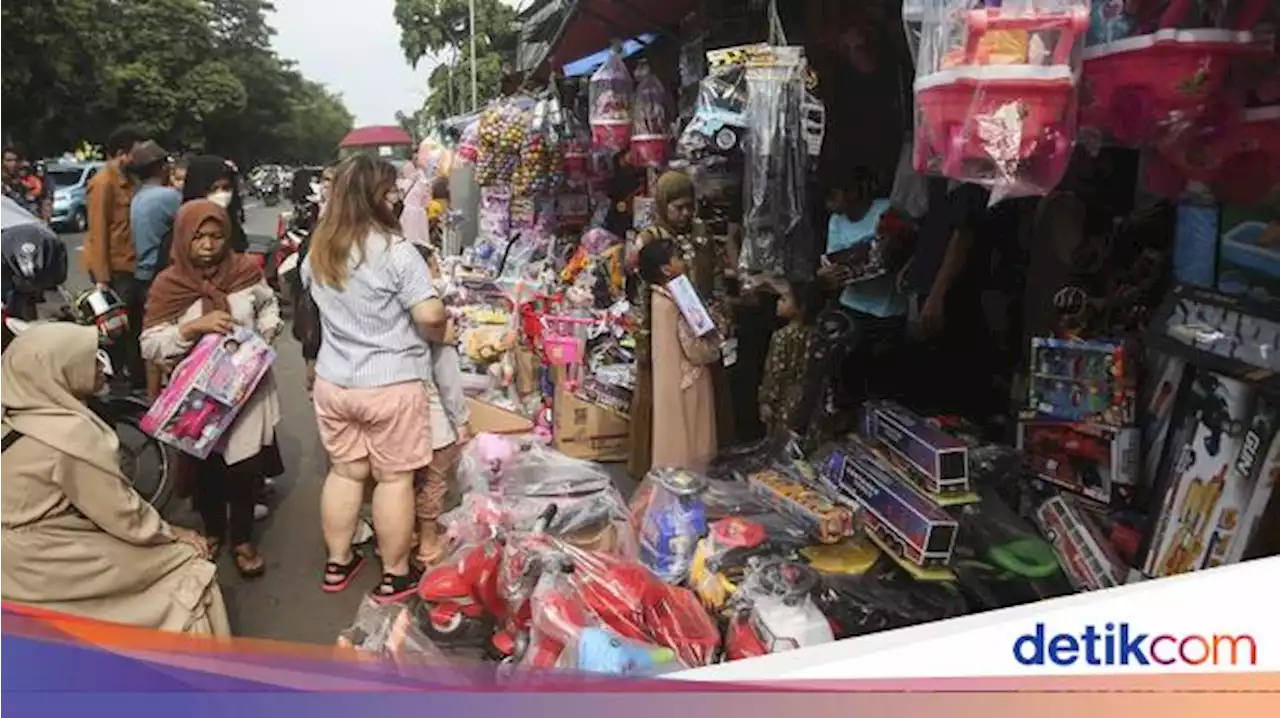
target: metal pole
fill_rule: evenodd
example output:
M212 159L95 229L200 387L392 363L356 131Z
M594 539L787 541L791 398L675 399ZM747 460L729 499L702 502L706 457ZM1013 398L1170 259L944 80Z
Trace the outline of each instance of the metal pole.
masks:
M469 4L470 22L469 20L470 31L471 77L472 112L475 112L478 108L477 54L476 31L476 23L475 0L470 0Z

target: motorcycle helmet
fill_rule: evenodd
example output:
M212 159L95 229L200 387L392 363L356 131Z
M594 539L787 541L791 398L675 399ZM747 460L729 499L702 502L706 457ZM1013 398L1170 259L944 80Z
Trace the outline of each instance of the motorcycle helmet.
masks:
M109 287L102 289L94 287L85 290L76 295L68 304L74 318L78 324L97 327L100 335L100 343L105 346L112 344L126 334L129 326L127 307L117 293Z
M0 258L3 264L6 283L12 283L8 289L18 293L34 295L53 290L66 280L68 265L67 250L62 239L33 217L28 223L19 217L15 224L9 225L11 212L26 213L5 197L5 227L0 244Z

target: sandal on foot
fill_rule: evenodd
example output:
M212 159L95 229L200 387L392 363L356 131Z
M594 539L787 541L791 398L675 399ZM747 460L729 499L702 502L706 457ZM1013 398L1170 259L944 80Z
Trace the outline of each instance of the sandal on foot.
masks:
M246 543L235 546L233 550L235 565L241 576L245 578L256 578L261 576L265 573L266 563L264 558L254 545Z
M411 567L406 575L396 575L384 572L381 583L371 591L371 596L374 601L382 604L393 603L403 599L414 593L422 576L422 572Z
M322 591L333 593L339 592L345 589L364 564L365 558L359 551L353 551L351 559L345 564L334 562L326 562L324 570L324 574L322 578Z
M205 535L205 538L208 549L209 561L216 563L220 556L221 551L223 547L223 539Z

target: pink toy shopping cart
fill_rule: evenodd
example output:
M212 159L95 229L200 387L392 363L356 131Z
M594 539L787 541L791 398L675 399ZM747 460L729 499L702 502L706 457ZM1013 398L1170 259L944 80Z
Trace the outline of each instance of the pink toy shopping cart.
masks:
M1193 134L1161 148L1147 157L1144 172L1144 184L1151 192L1174 199L1181 195L1190 180L1206 184L1216 200L1227 204L1250 205L1263 201L1280 186L1280 105L1245 111L1239 121L1212 135Z
M1178 29L1193 9L1192 0L1172 0L1156 20L1151 32L1086 48L1083 61L1080 112L1080 125L1097 129L1118 143L1135 147L1156 139L1173 125L1189 126L1214 106L1234 61L1261 52L1248 29L1255 27L1267 9L1268 0L1247 0L1228 28Z
M917 118L913 165L918 172L937 172L948 177L991 185L1006 185L1006 193L1029 194L1046 192L1058 183L1069 161L1074 142L1076 81L1071 59L1078 37L1088 30L1089 12L1083 3L1065 3L1054 10L1030 7L955 10L935 22L959 26L963 47L937 56L937 65L920 74L914 84ZM1004 42L1006 49L994 52L991 47ZM932 61L922 57L922 66Z
M590 318L555 315L547 315L543 317L542 343L544 358L549 365L564 367L566 379L572 389L576 388L585 354L586 335L588 329L598 321Z

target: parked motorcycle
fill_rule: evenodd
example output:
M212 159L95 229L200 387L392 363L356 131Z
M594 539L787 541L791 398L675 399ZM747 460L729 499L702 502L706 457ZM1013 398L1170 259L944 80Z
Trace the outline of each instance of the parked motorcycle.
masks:
M121 471L131 482L143 499L158 509L163 509L173 491L170 456L166 447L141 429L140 421L151 406L146 400L112 390L109 382L106 393L90 398L87 402L88 407L105 422L113 427L119 440L118 455ZM123 302L110 290L90 289L71 299L58 316L57 321L70 321L86 326L97 326L104 337L113 337L127 325L127 314ZM1 351L7 349L12 339L30 326L30 322L9 314L5 306L0 312ZM104 358L105 368L110 372L110 362Z

